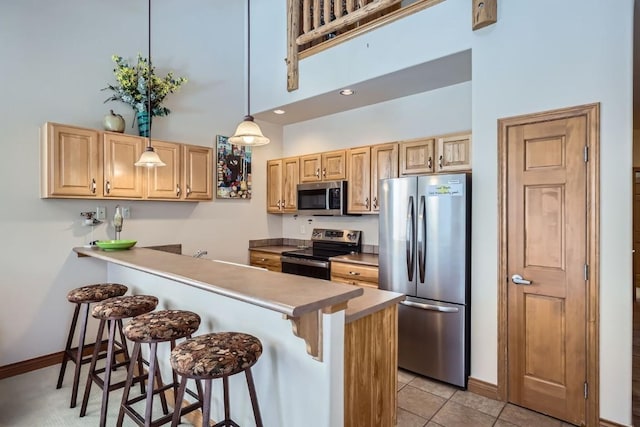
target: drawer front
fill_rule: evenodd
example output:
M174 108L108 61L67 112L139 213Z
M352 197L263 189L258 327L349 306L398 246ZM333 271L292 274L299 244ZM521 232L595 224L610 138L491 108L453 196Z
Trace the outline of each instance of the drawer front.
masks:
M335 276L331 275L331 281L357 286L368 287L378 289L378 287L377 283L371 282L361 281L353 279L349 279L342 277Z
M331 275L334 276L343 278L349 281L361 281L374 283L377 288L378 280L378 268L376 267L354 264L338 262L331 262Z
M256 251L250 251L250 265L260 267L264 267L271 271L281 272L281 266L280 255L271 253Z

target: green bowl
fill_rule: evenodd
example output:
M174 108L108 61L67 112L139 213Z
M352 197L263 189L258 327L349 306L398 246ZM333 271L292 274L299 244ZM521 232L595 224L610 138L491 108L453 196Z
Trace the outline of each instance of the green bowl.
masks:
M96 244L98 247L105 251L110 251L125 250L130 248L134 246L137 242L136 240L104 240L102 241L97 241Z

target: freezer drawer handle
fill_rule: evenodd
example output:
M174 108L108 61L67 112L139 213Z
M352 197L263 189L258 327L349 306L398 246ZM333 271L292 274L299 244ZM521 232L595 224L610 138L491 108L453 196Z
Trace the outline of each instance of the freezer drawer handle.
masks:
M453 307L444 307L430 304L418 303L410 301L401 301L400 304L407 306L426 310L442 312L451 313L457 313L460 309Z
M511 279L514 284L523 285L531 285L532 283L532 281L524 279L523 278L521 275L515 274L514 274Z

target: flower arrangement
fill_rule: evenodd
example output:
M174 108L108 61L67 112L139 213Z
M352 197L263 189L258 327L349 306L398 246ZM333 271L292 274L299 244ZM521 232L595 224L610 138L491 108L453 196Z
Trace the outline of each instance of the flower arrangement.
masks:
M173 72L169 72L164 78L158 77L148 59L138 53L136 65L132 66L120 56L113 55L112 59L116 65L113 71L118 84L111 84L101 90L110 90L114 92L105 102L112 101L120 101L132 106L137 113L143 113L151 109L151 116L165 116L171 113L169 109L161 105L168 94L177 91L180 86L188 81L186 77L174 77ZM150 80L150 91L148 86ZM150 109L149 106L149 96L150 98Z

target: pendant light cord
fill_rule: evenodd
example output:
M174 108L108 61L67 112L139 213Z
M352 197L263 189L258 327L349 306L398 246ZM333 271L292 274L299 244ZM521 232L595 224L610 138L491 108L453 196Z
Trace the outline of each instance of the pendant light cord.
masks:
M250 100L250 86L251 80L250 76L251 64L251 49L250 34L251 27L250 8L250 4L251 0L247 0L247 115L251 117Z
M152 115L151 108L151 88L152 82L151 73L152 69L151 56L151 0L148 0L148 69L149 67L147 88L148 94L148 106L147 117L149 129L148 132L148 146L151 147L151 119Z

